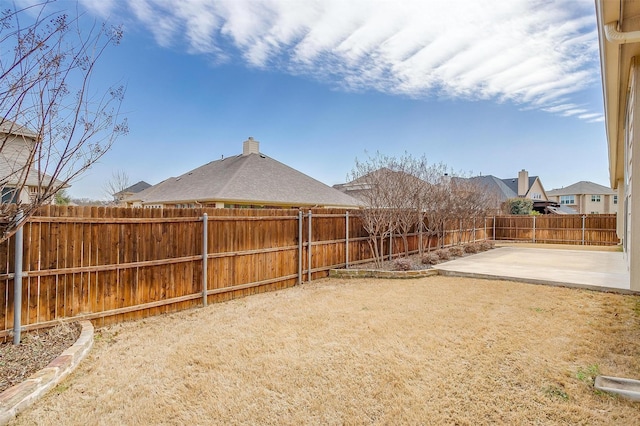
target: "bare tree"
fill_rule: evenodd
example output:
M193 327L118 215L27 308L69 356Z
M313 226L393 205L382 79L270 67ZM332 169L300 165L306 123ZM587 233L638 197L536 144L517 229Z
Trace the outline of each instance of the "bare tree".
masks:
M427 182L425 189L421 194L420 205L420 209L422 216L422 221L426 223L426 236L427 250L431 250L431 236L437 236L438 240L437 245L442 246L444 239L445 226L447 219L451 216L450 205L452 197L451 192L451 178L447 166L442 163L429 165L426 164L420 175L423 180Z
M459 244L471 240L474 223L484 218L488 212L496 203L494 194L486 189L479 180L467 177L462 173L454 174L450 172L440 178L440 182L436 187L439 194L437 211L432 212L436 218L439 237L439 245L444 244L446 238L445 231L450 230L458 230L454 235L454 241Z
M430 251L432 237L437 236L437 244L440 248L446 243L447 229L457 229L457 242L471 238L468 226L484 216L488 210L495 202L490 193L480 186L476 180L466 178L461 172L455 176L444 164L429 164L424 156L415 158L406 153L400 157L387 156L378 153L364 161L356 161L356 165L351 174L353 180L347 185L367 206L359 212L365 228L369 234L369 244L376 263L380 263L384 257L384 245L387 238L395 233L399 233L402 238L405 257L409 255L409 235L413 232L418 232L421 240L417 250L422 254L425 242ZM427 238L421 239L425 233Z
M377 152L375 157L370 157L364 161L356 160L356 164L350 175L352 186L359 188L358 197L365 203L365 207L358 212L364 227L368 234L368 242L375 262L378 266L382 262L384 255L384 242L394 229L394 219L389 207L391 203L390 198L391 191L389 177L390 171L387 167L391 159Z
M128 174L125 170L118 169L113 172L111 177L104 185L103 189L105 193L109 196L112 201L116 203L120 201L118 196L122 191L130 186L130 179Z
M352 189L357 189L357 196L364 202L366 207L358 212L369 235L369 244L377 263L381 262L384 257L384 251L385 241L396 232L402 237L404 253L409 256L409 246L408 237L411 231L417 230L422 217L420 206L422 201L421 197L427 183L420 178L420 174L425 167L427 160L423 157L416 159L407 153L399 157L387 156L376 152L376 156L370 156L364 161L356 160L356 165L351 174L352 181L348 184Z
M408 237L411 231L419 231L421 221L423 217L422 210L422 199L423 195L427 189L427 182L422 179L424 170L428 167L426 157L415 158L406 153L398 158L391 158L388 166L391 171L388 185L392 191L389 197L395 220L394 227L400 234L402 239L405 256L409 255L409 248Z
M103 92L92 91L92 77L98 61L108 46L118 44L122 36L121 28L94 24L88 28L81 25L81 15L75 10L72 17L63 12L52 11L55 0L45 0L41 3L23 8L14 7L2 11L0 17L0 139L0 187L3 197L0 206L0 241L6 240L21 224L16 221L16 210L23 210L25 221L40 206L51 202L54 195L101 158L119 136L128 133L126 119L121 119L120 108L124 93L124 86L112 87Z

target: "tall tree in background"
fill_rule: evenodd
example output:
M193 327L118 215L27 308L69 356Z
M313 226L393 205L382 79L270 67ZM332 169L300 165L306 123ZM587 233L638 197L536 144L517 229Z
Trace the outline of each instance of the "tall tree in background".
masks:
M39 4L22 8L14 7L0 11L0 161L4 162L0 179L3 200L0 206L0 242L12 235L21 224L16 219L16 210L23 210L23 222L41 205L48 204L59 190L65 187L104 155L118 137L128 132L127 121L120 116L120 107L124 93L124 86L111 87L103 91L92 90L92 77L98 61L108 46L118 44L122 36L121 28L95 24L87 28L81 26L79 13L75 10L71 16L58 10L62 5L53 0L46 0ZM26 191L30 196L27 203L22 196Z
M128 174L125 170L118 169L113 172L111 177L104 185L103 189L105 193L109 196L111 202L115 203L119 202L118 195L122 191L130 186L130 179Z

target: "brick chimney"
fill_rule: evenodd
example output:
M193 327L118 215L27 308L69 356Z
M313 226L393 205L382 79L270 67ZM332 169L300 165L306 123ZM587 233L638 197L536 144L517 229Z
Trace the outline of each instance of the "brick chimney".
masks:
M253 153L258 154L259 152L259 141L253 139L253 137L249 137L248 140L244 141L243 144L243 156L248 155Z
M529 189L529 179L528 172L524 169L522 169L518 174L518 196L520 197L524 197L527 193Z

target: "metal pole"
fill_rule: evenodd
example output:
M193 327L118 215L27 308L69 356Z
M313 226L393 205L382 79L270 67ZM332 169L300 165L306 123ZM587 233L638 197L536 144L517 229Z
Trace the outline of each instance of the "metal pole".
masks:
M346 211L345 218L346 231L345 234L345 268L348 269L349 267L349 211Z
M389 260L392 260L393 248L393 239L392 241L393 236L393 232L390 233L389 242Z
M497 217L493 216L493 231L492 240L496 241L496 218Z
M483 238L486 242L487 238L487 219L485 215L484 220L484 238Z
M207 297L208 268L208 217L207 213L203 213L203 255L203 265L202 269L203 277L203 286L202 284L203 292L202 296L203 300L203 305L206 306L208 302Z
M311 272L312 266L312 248L311 244L312 242L312 212L310 209L308 212L308 282L311 282L312 278L312 270Z
M421 218L418 224L419 228L419 243L418 252L421 256L422 255L423 245L423 225L422 218Z
M532 238L534 244L536 241L535 232L536 234L536 216L532 216L533 218L533 233Z
M585 223L586 215L583 215L582 218L582 245L585 245Z
M21 335L21 321L22 299L22 283L23 251L23 230L21 224L14 235L15 241L14 282L14 332L13 345L20 345ZM23 217L23 211L18 211L15 220L19 224Z
M302 284L302 274L303 274L302 270L303 248L303 212L300 210L298 213L298 220L299 224L298 231L299 240L298 249L298 285Z

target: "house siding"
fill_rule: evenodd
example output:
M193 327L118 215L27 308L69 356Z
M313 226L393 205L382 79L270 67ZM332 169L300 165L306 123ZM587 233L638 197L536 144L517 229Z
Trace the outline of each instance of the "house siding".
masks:
M634 113L640 100L638 94L640 79L638 68L632 64L630 72L630 89L627 104L625 143L625 167L624 184L625 190L623 212L626 217L626 226L624 242L624 249L630 271L630 286L632 290L640 291L640 268L636 267L640 264L640 224L633 222L632 215L640 211L640 174L633 171L640 170L640 156L634 154L635 139L639 137L640 127L640 115Z
M603 214L616 213L618 209L618 204L614 204L614 195L610 194L566 194L569 195L574 195L575 204L563 204L576 210L580 214ZM555 202L560 203L561 195L551 195L548 200ZM592 201L592 195L600 195L600 202ZM622 197L618 196L618 201L622 200Z
M4 177L9 177L8 185L16 184L24 167L24 165L28 163L31 152L30 146L29 145L34 143L23 136L7 135L0 135L1 139L7 138L2 150L0 157L0 175Z
M534 183L532 185L528 192L527 197L534 200L535 201L548 201L548 199L546 195L546 193L539 179L536 179ZM534 198L534 194L539 194L540 198Z

